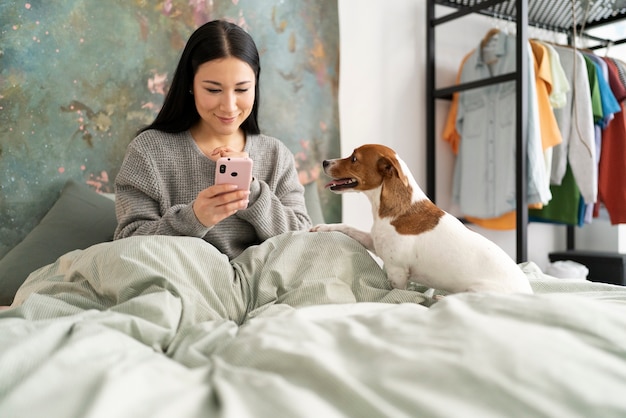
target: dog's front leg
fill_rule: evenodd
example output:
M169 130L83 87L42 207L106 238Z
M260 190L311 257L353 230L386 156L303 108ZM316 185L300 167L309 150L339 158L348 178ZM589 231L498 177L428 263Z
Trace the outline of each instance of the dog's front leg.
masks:
M407 287L409 277L409 273L407 269L401 266L391 265L385 262L384 266L387 276L389 282L392 288L399 289L406 289Z
M368 250L375 254L375 252L372 238L370 233L363 231L342 223L338 223L336 224L319 224L310 229L311 232L321 232L338 231L343 233L348 236L357 241L362 245Z

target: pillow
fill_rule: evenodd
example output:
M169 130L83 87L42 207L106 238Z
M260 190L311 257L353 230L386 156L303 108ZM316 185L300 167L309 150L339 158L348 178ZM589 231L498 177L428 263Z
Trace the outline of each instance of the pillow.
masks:
M59 198L37 226L16 246L5 255L0 261L0 305L10 305L18 289L23 283L31 272L53 262L62 255L72 250L83 249L95 244L112 240L117 223L115 213L115 206L114 201L95 192L88 186L70 179L65 185Z

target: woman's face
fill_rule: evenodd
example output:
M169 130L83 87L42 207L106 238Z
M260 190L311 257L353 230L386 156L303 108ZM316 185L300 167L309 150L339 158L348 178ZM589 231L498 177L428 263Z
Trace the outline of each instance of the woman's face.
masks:
M245 121L252 111L255 98L255 74L251 67L245 62L237 58L230 57L222 59L208 61L199 66L194 77L193 90L195 105L200 116L203 130L208 130L211 135L226 136L236 133L241 125Z

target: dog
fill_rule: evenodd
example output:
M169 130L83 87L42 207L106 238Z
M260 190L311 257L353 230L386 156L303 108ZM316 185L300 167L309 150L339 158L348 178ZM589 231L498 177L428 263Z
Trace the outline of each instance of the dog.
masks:
M314 232L339 231L356 240L382 260L391 287L405 290L409 281L449 293L471 292L532 293L530 283L518 265L497 245L478 233L471 230L457 218L436 206L426 195L418 185L407 166L391 148L377 144L366 144L355 149L351 156L341 159L323 160L323 170L332 180L325 186L334 193L361 192L367 196L371 204L374 222L370 233L342 224L319 224L310 229Z

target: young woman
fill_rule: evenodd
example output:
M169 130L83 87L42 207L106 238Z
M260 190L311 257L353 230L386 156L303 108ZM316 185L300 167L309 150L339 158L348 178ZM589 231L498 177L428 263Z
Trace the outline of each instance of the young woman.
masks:
M260 59L257 48L251 36L235 24L218 20L206 23L193 33L185 46L163 106L153 123L142 130L130 144L116 180L116 211L118 222L115 239L138 235L177 235L203 238L232 259L249 246L260 243L271 237L290 231L308 230L312 225L305 206L303 186L299 183L293 155L281 141L260 133L258 121ZM254 160L253 179L249 191L234 190L235 185L214 185L216 160L225 156L248 156Z

